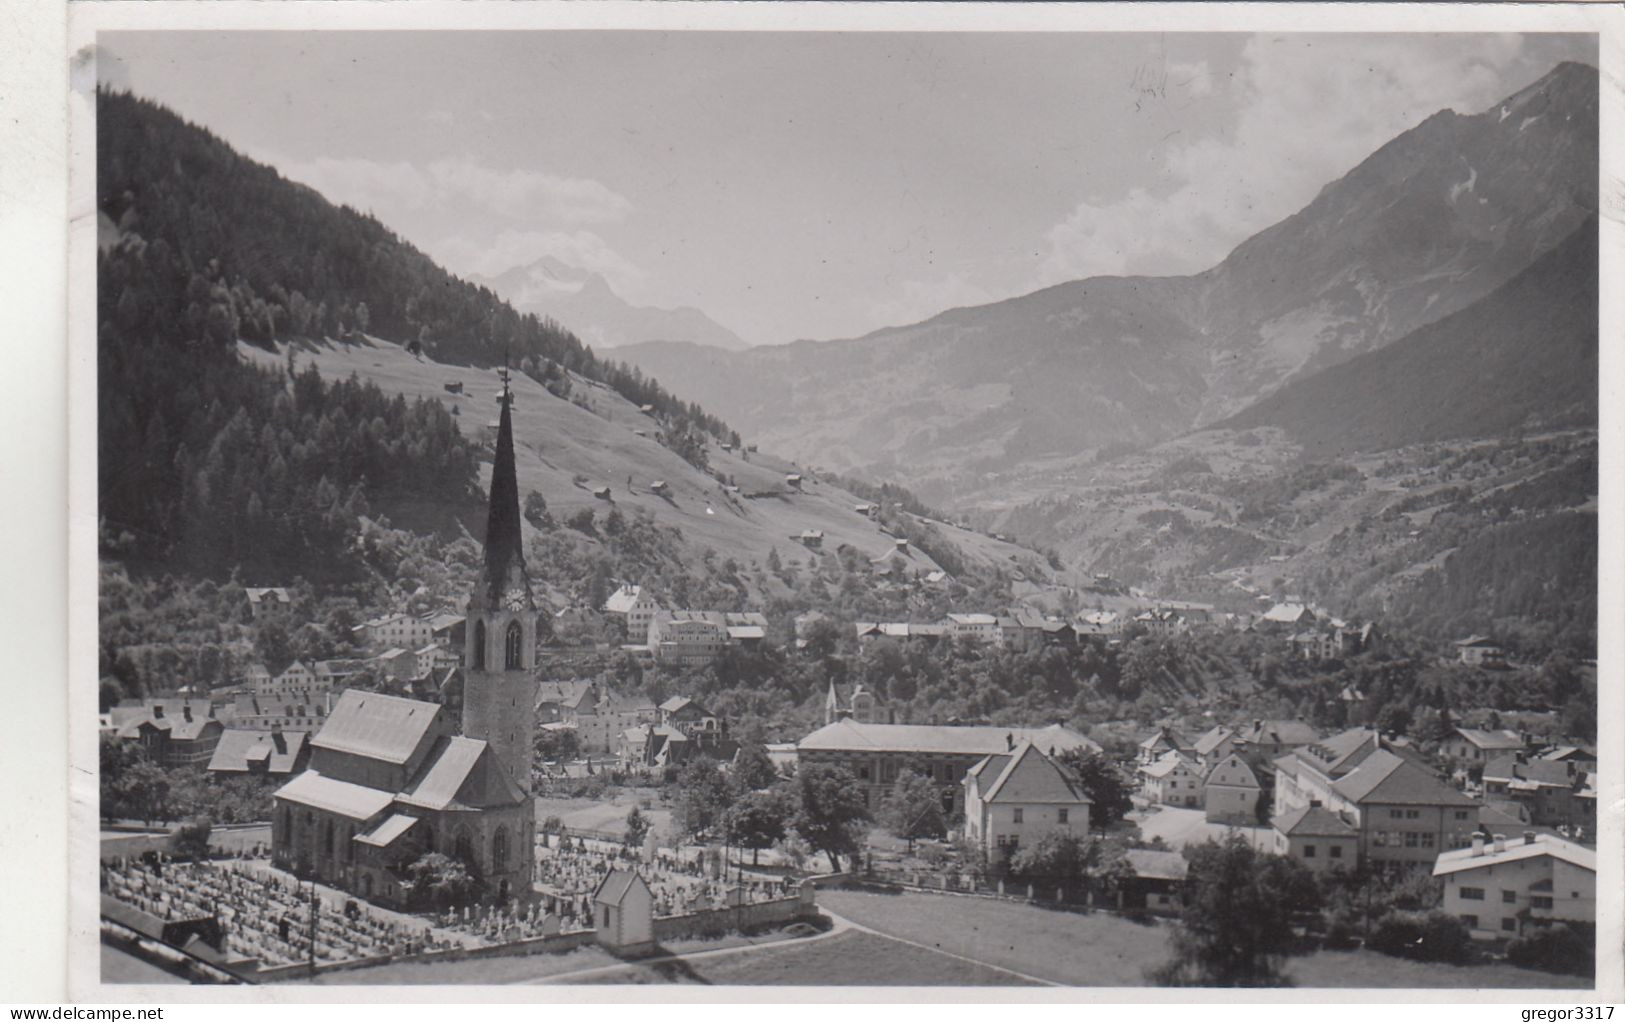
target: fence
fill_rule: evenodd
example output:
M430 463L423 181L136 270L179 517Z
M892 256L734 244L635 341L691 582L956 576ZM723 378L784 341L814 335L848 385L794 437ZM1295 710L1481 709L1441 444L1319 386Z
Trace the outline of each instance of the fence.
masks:
M806 885L803 894L797 897L708 910L676 916L656 917L653 921L653 934L656 940L673 940L686 938L715 936L734 930L742 930L787 923L815 914L812 885Z

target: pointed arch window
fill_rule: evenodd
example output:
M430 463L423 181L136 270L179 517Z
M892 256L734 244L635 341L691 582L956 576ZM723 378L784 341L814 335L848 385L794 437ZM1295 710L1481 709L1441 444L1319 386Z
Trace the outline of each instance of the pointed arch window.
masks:
M466 826L459 826L455 834L454 843L454 858L461 860L467 866L472 869L476 866L470 832Z
M508 868L509 843L508 832L505 826L499 826L493 837L492 846L492 866L493 872L505 872Z
M474 633L472 669L477 671L486 669L486 629L484 620L475 622Z
M507 628L505 638L505 669L510 670L522 669L523 628L518 621L512 621Z

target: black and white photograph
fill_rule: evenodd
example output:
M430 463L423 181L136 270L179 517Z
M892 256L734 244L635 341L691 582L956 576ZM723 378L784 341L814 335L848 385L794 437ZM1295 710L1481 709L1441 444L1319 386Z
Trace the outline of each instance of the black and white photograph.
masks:
M79 977L102 994L210 984L223 997L409 998L414 988L523 986L542 1002L588 987L905 988L1106 988L1149 998L1184 988L1546 996L1619 989L1618 906L1617 655L1598 651L1605 278L1621 197L1601 139L1617 94L1604 35L1572 19L1555 32L1388 20L1228 31L1043 25L1013 4L1009 22L913 19L881 31L754 17L718 25L366 27L103 24L74 57L78 350L68 402L91 428L72 448L84 493L71 745L85 776L70 894L88 928Z

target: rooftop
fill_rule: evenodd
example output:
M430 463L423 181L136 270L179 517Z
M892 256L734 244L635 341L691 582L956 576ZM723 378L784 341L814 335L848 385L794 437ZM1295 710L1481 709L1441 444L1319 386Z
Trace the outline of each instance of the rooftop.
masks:
M351 689L345 691L312 742L313 747L345 752L398 764L406 762L417 748L442 708L437 704L360 690Z
M1444 852L1437 857L1433 872L1433 876L1441 876L1478 868L1545 856L1555 858L1592 872L1596 871L1596 851L1551 835L1535 835L1506 843L1502 851L1497 851L1492 843L1485 843L1480 849L1468 848Z
M1099 746L1087 737L1058 724L1042 728L861 723L850 719L843 719L819 728L797 743L800 751L898 752L903 753L950 754L983 756L1008 753L1021 741L1028 741L1043 751L1060 753L1073 748L1099 752Z

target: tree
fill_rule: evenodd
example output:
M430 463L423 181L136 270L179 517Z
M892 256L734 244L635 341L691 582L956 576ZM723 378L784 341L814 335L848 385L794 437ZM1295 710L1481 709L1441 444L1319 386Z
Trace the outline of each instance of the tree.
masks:
M548 510L545 499L541 493L535 490L527 492L523 509L523 516L529 523L539 529L551 529L554 524L553 520Z
M1123 818L1132 807L1130 790L1115 766L1103 753L1086 751L1082 749L1070 749L1060 755L1060 763L1071 771L1090 800L1090 825L1097 829L1103 829Z
M641 847L651 826L649 819L645 817L638 806L634 805L630 810L625 820L624 833L625 844L633 849Z
M1298 861L1257 852L1245 838L1234 834L1224 842L1203 844L1190 857L1185 907L1173 939L1174 959L1147 975L1160 985L1244 987L1283 986L1289 982L1281 970L1293 947L1292 923L1296 913L1318 910L1321 901L1313 875Z
M414 899L422 903L441 907L457 905L467 899L474 889L474 882L465 864L459 860L438 852L427 852L407 867L408 886Z
M699 757L690 761L678 776L676 801L672 817L680 833L686 837L699 837L725 821L725 813L730 801L727 782L715 762L704 757Z
M573 728L543 729L537 731L534 741L535 758L540 761L562 762L577 758L580 750L580 743L578 731Z
M946 832L946 825L937 788L929 779L910 769L904 769L893 786L887 791L878 808L878 820L892 835L908 840L910 854L914 849L914 842L921 838L942 838Z
M759 743L750 743L741 746L735 758L731 773L734 790L741 793L770 788L780 780L780 774L769 757L765 747Z
M751 849L753 866L759 864L759 850L772 847L786 836L786 809L783 794L772 789L751 791L729 810L728 828L733 841L741 847Z
M834 871L842 872L841 856L856 856L863 836L862 825L871 819L858 781L846 768L823 764L814 764L801 769L791 783L794 794L793 827L812 849L827 853Z
M1065 830L1053 829L1042 833L1035 842L1021 845L1010 861L1010 873L1015 879L1031 883L1074 889L1086 884L1102 860L1097 842Z
M1412 725L1412 714L1409 708L1400 703L1390 703L1384 707L1377 719L1377 728L1385 734L1400 735L1407 733Z
M207 859L209 855L209 840L212 830L212 822L207 816L198 816L192 818L177 828L170 836L170 851L175 857L194 861Z

